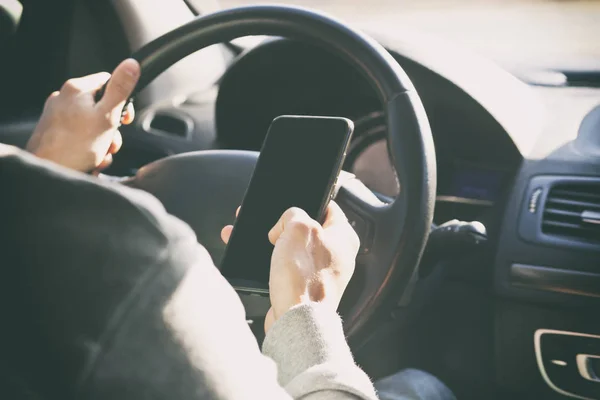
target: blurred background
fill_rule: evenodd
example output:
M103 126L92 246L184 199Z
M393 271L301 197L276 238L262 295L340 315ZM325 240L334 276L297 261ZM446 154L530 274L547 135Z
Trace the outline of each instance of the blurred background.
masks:
M404 29L430 35L436 40L446 40L471 49L494 60L510 70L529 69L586 70L600 70L600 0L369 0L280 0L276 3L296 5L318 9L355 24L368 31L372 29L382 33ZM221 7L229 7L259 3L253 0L220 0Z

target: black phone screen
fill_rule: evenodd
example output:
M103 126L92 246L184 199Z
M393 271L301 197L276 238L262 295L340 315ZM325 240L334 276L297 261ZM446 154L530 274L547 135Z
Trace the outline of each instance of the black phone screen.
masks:
M246 281L251 284L264 287L268 284L271 256L273 248L268 239L268 233L286 210L291 207L301 208L313 219L320 220L342 165L354 126L351 121L343 118L283 116L277 118L272 122L263 145L254 171L221 264L221 273L230 280Z

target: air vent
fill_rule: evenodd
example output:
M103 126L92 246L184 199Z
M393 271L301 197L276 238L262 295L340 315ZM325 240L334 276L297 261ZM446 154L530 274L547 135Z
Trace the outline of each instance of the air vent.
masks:
M180 118L170 115L160 114L156 114L150 123L151 129L155 130L171 135L181 137L183 138L187 136L187 132L188 130L186 122Z
M193 129L193 121L187 116L182 113L170 110L160 110L150 113L144 118L143 127L145 131L165 136L183 139L188 139Z
M600 183L595 182L577 183L559 183L552 187L546 199L542 221L542 233L584 242L600 243Z

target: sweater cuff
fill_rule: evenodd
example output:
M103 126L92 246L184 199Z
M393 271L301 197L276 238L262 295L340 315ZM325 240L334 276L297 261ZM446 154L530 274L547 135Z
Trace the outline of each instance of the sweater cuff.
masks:
M285 386L299 374L316 365L327 363L354 365L354 360L344 335L341 319L337 313L326 306L315 302L307 304L303 304L293 307L277 320L267 333L263 345L263 354L273 359L278 367L278 378L280 385Z

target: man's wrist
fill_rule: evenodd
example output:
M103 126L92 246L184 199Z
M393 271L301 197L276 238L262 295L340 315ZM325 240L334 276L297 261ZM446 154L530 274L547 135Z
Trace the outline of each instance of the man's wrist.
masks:
M313 302L308 302L293 307L279 318L267 332L263 345L263 353L273 359L278 367L280 384L285 385L294 377L313 366L329 362L354 365L353 359L349 348L346 342L340 317L329 305Z
M272 301L274 316L276 320L293 308L305 305L318 304L320 309L330 308L330 312L336 313L339 305L340 297L337 292L335 284L322 275L321 277L310 282L307 282L304 293L294 296L286 296L288 302L278 301ZM276 307L283 302L283 307Z

